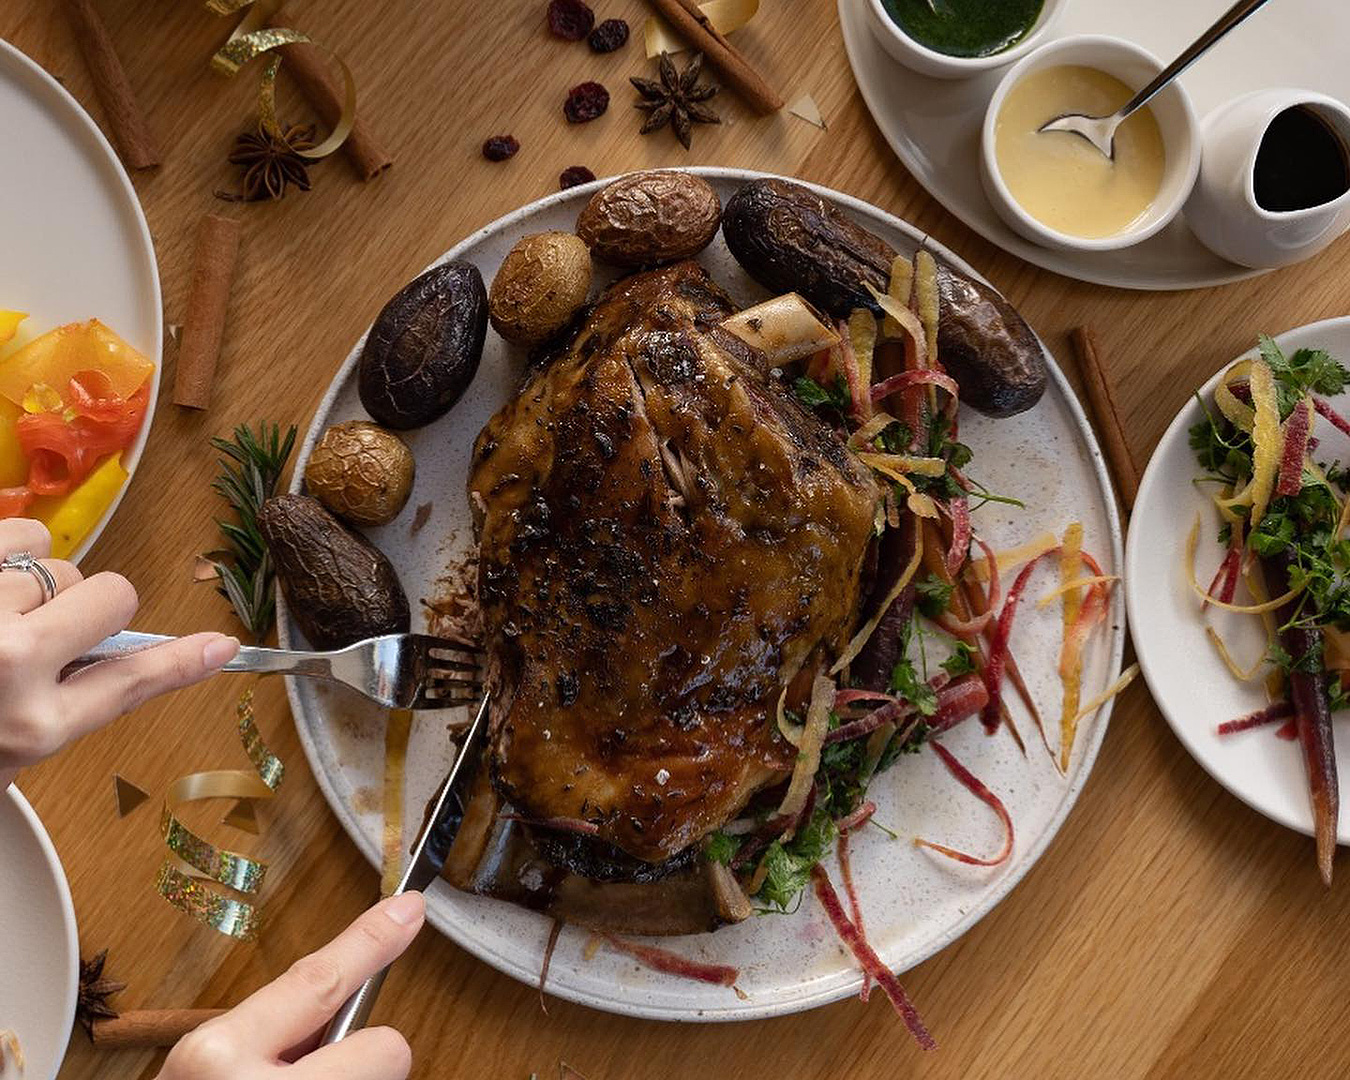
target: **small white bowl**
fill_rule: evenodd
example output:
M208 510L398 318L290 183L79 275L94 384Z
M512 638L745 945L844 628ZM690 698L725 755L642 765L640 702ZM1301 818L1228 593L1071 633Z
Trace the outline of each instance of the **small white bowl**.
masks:
M893 59L919 73L933 77L947 79L967 78L1011 64L1035 48L1071 0L1045 0L1037 20L1025 36L1009 48L984 57L958 57L930 49L909 36L887 13L881 0L865 0L872 32L883 48Z
M1024 238L1040 245L1067 250L1090 251L1116 250L1136 244L1161 231L1180 211L1196 182L1201 160L1201 141L1196 116L1188 94L1175 80L1149 103L1159 127L1166 155L1161 187L1148 212L1129 228L1110 236L1087 238L1064 233L1045 225L1025 211L1009 191L999 172L996 154L996 129L999 112L1010 89L1029 73L1053 66L1067 65L1091 67L1109 74L1133 89L1139 89L1160 72L1163 65L1155 56L1133 43L1111 36L1084 35L1063 38L1046 44L1026 56L1004 75L991 99L984 120L981 143L981 177L987 197L1004 221Z

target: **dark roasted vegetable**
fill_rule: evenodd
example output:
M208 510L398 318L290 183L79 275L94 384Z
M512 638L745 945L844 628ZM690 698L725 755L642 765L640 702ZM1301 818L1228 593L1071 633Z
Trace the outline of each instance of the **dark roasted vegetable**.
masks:
M336 648L385 633L407 632L411 627L408 601L389 560L365 538L345 526L316 500L308 496L285 494L266 500L258 514L258 526L276 566L277 576L291 612L310 642L319 649Z
M1317 612L1306 610L1312 600L1305 596L1291 601L1280 608L1277 618L1281 626L1280 643L1293 662L1288 675L1289 691L1308 775L1318 866L1324 882L1330 886L1337 838L1339 808L1338 781L1330 707L1324 661L1324 639L1320 627L1305 625ZM1287 550L1262 560L1273 595L1282 595L1289 590L1290 570L1294 563L1294 554Z
M846 318L853 309L863 307L880 313L864 282L885 291L896 252L891 246L841 213L806 187L777 179L761 179L747 182L727 201L722 220L723 235L736 260L759 283L774 293L797 292L836 318Z
M763 286L775 292L796 292L837 318L845 318L857 307L881 313L867 286L885 291L897 252L883 240L856 223L807 188L781 180L766 179L747 182L728 201L723 217L723 232L730 250L745 270ZM992 288L966 278L939 264L938 360L958 382L962 401L992 416L1008 416L1031 408L1045 391L1046 373L1044 354L1032 331L1012 306Z
M363 406L379 424L398 430L420 427L446 413L464 393L476 373L485 340L488 311L487 296L480 273L472 264L453 262L430 269L399 291L380 312L362 350L358 370L358 389Z
M989 286L959 275L939 264L938 274L939 294L938 353L941 363L959 384L962 401L991 416L1002 417L1020 413L1034 406L1045 390L1047 375L1043 350L1031 329L1008 301Z
M901 647L914 612L915 590L911 583L892 603L862 650L849 667L854 686L877 691L887 691L895 663L902 658ZM868 618L890 593L912 556L915 541L913 518L906 513L900 528L886 530L877 542L877 568L863 616Z

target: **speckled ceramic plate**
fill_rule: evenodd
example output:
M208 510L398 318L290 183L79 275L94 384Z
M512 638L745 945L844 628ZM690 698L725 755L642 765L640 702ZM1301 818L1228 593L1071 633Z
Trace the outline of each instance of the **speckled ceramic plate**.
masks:
M899 839L873 828L858 835L853 862L871 942L891 968L909 969L958 937L1007 894L1040 855L1066 816L1091 768L1108 721L1104 710L1082 732L1068 776L1060 777L1042 749L1022 757L1005 732L990 739L972 722L945 738L950 749L1004 799L1017 825L1013 857L995 870L957 865L911 844L916 834L979 851L996 851L1002 833L990 810L956 784L931 752L906 758L873 785L878 817ZM862 980L812 897L790 916L758 918L706 935L666 940L667 946L699 959L738 966L742 993L654 973L606 950L584 958L585 933L568 928L560 939L547 983L551 993L598 1008L636 1016L685 1021L759 1018L816 1007L857 991ZM1108 574L1121 565L1121 531L1100 450L1064 377L1052 363L1049 389L1035 409L1008 422L962 413L962 437L976 449L971 472L992 489L1026 500L1026 511L990 504L976 513L977 528L996 546L1009 546L1078 518ZM465 489L472 439L513 391L525 357L490 330L481 366L473 386L446 417L408 437L418 463L412 498L399 519L368 534L395 563L414 608L445 594L447 568L468 565L473 540ZM333 810L373 865L380 858L383 719L351 694L292 680L289 695L305 751ZM431 923L491 965L525 982L536 981L550 924L547 918L498 901L461 894L438 882L428 897ZM599 182L548 197L497 220L443 256L475 263L489 283L507 250L525 233L570 228ZM1058 614L1028 605L1015 637L1018 660L1046 714L1057 715ZM405 819L412 827L450 759L446 714L419 714L410 755ZM354 384L359 341L322 402L298 458L302 467L322 429L336 421L364 417ZM860 201L822 188L821 193L904 252L928 241L918 230ZM766 295L737 266L719 236L699 258L734 298L747 304ZM1093 652L1085 680L1092 694L1119 671L1124 631L1122 606L1114 604L1108 638ZM729 169L695 169L713 183L723 200L753 174ZM975 272L954 254L929 243L937 256L969 275ZM283 608L280 633L285 643L301 637ZM422 528L413 525L420 506L431 507Z
M151 380L146 422L122 462L133 476L147 442L156 407L162 349L162 308L159 278L151 236L131 182L107 140L74 98L36 63L0 39L0 249L0 307L11 306L31 313L20 333L20 341L64 323L97 317L157 365ZM131 481L130 476L122 491L70 558L78 563L108 525Z

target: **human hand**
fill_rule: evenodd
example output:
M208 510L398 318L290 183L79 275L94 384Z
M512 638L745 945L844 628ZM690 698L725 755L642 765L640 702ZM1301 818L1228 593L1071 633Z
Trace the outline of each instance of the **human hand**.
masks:
M335 1012L366 979L401 955L422 927L425 911L422 894L413 892L386 899L363 914L332 942L295 963L288 971L225 1014L206 1023L183 1038L169 1054L158 1080L310 1080L404 1080L411 1068L411 1052L403 1036L390 1027L365 1028L330 1046L317 1046L323 1030Z
M125 628L138 607L136 591L122 575L101 572L86 580L70 562L48 559L51 537L43 524L23 518L0 519L0 558L26 551L40 558L57 582L57 596L45 604L43 587L32 573L9 570L0 573L0 790L9 784L20 769L47 757L68 742L130 711L154 695L195 683L213 673L236 654L238 641L217 633L196 634L126 657L96 664L60 682L61 668L108 636Z

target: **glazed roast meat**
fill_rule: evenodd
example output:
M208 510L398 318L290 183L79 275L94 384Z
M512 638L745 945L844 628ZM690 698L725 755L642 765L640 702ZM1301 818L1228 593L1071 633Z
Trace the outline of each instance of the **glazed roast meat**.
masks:
M527 819L552 822L621 860L663 865L736 814L758 790L787 778L794 752L778 733L774 715L780 694L790 682L789 704L804 707L800 688L839 652L857 627L864 566L880 489L832 430L807 411L753 351L717 326L735 308L699 265L686 262L622 279L605 293L570 339L528 372L519 394L490 420L476 441L469 484L480 541L478 592L490 662L489 774L499 796Z

